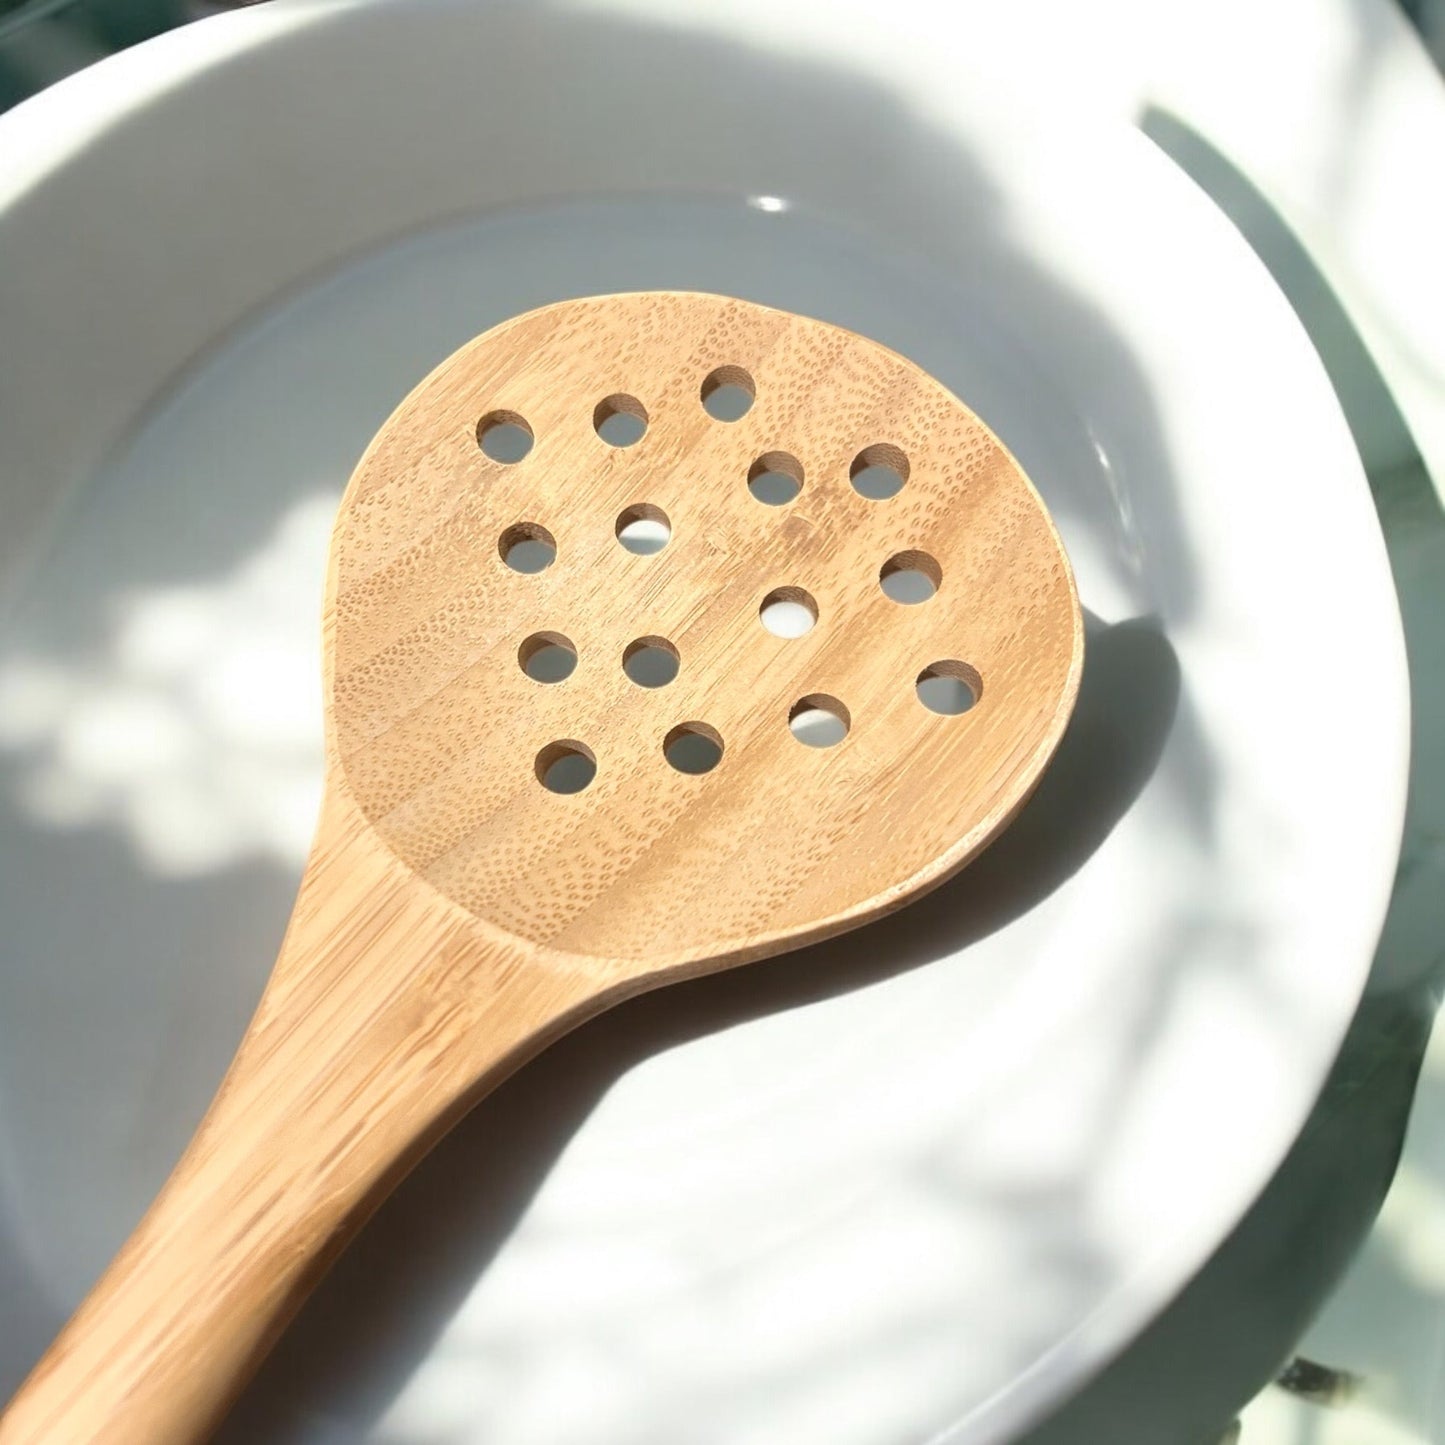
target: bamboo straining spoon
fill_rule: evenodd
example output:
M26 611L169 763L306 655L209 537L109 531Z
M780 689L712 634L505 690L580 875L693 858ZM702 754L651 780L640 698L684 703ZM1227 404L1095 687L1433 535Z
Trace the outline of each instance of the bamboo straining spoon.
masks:
M318 830L280 957L237 1055L196 1137L140 1225L0 1419L2 1445L172 1445L204 1439L322 1271L383 1196L474 1101L559 1034L628 995L830 936L897 908L954 873L1005 825L1030 793L1064 731L1082 668L1082 623L1069 564L1047 512L1018 465L980 421L929 375L876 343L817 321L716 295L641 293L564 302L512 319L464 347L424 380L384 425L352 476L333 532L324 618L328 777Z

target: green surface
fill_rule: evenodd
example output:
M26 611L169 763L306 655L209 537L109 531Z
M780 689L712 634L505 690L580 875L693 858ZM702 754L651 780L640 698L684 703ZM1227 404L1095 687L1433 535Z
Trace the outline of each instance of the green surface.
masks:
M0 112L57 80L109 54L169 29L186 18L183 0L0 0Z

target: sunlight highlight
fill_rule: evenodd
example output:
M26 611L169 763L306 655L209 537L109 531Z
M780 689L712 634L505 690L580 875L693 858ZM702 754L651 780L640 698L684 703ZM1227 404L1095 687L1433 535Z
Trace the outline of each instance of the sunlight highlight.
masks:
M1377 1220L1376 1230L1390 1243L1402 1270L1408 1278L1423 1288L1437 1294L1445 1294L1445 1187L1413 1163L1407 1154L1400 1165Z
M132 595L118 604L108 649L62 662L17 650L0 656L0 755L8 759L18 800L33 817L54 828L112 825L121 829L150 868L166 876L192 876L260 856L294 865L305 859L319 803L322 756L319 625L321 582L335 501L324 495L295 504L264 545L226 577L204 584L156 589Z

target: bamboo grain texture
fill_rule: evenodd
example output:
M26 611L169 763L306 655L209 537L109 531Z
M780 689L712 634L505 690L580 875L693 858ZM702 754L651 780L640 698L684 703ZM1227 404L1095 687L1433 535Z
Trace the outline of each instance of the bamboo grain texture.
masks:
M399 406L357 465L333 531L324 613L327 780L321 822L279 960L234 1062L199 1132L151 1210L0 1419L0 1445L183 1445L205 1439L330 1259L412 1164L476 1098L561 1032L633 992L822 938L896 908L955 872L1006 824L1031 792L1066 727L1082 668L1082 622L1068 558L1039 495L997 437L936 379L874 342L820 322L721 296L639 293L558 303L502 324L452 355ZM772 632L777 600L801 636ZM956 702L942 715L930 703L940 682ZM630 550L639 527L657 549ZM504 434L521 456L494 456Z

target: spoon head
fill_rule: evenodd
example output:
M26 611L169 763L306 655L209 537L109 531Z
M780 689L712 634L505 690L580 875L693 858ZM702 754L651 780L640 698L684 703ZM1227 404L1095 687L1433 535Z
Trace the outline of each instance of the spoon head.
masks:
M1011 455L973 414L929 375L884 347L834 326L730 298L687 293L638 293L565 302L519 316L466 345L425 379L384 425L353 474L333 535L325 636L331 784L346 789L387 848L430 886L486 923L545 950L606 960L639 977L741 961L836 932L892 909L951 875L1003 827L1030 793L1063 733L1082 671L1082 623L1071 570L1047 510Z

